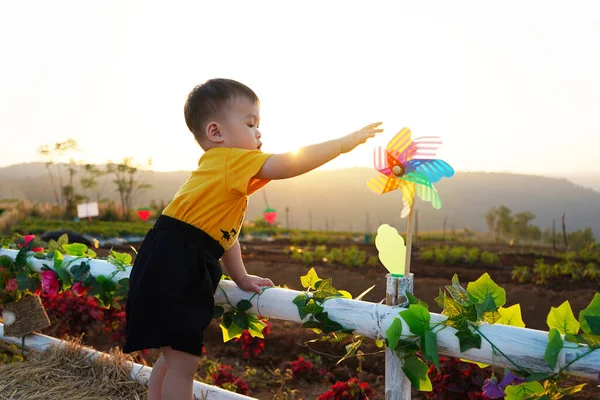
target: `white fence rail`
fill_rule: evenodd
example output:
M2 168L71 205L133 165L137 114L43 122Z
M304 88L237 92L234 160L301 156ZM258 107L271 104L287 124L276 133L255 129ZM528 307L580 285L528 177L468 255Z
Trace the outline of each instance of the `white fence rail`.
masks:
M447 356L458 357L501 367L514 367L508 359L527 369L537 372L552 372L543 357L548 343L548 332L495 324L491 325L485 324L480 327L480 332L499 348L506 357L494 352L489 342L483 339L481 349L470 349L464 352L460 351L458 338L455 336L456 330L450 327L446 327L437 333L439 353ZM348 329L352 329L358 334L368 337L382 339L386 337L385 333L395 318L402 320L398 313L405 309L401 307L340 298L325 301L324 307L330 318ZM252 299L251 313L270 318L301 322L297 307L292 300L303 292L279 288L270 288ZM590 379L595 379L600 369L600 352L594 352L574 362L573 361L586 352L587 347L569 348L567 343L559 355L556 370L568 366L566 370L570 374ZM250 299L253 294L240 290L232 281L221 281L216 294L216 303L226 304L225 294L231 303L235 304L243 299ZM104 260L90 260L90 272L95 276L103 275L108 277L114 270L114 266ZM442 321L447 317L431 312L431 325ZM41 270L43 261L32 258L30 264L35 270ZM120 272L114 276L114 280L129 277L131 266L126 271ZM18 252L14 250L0 249L0 255L8 255L14 258ZM408 326L403 320L402 337L412 336ZM65 262L74 257L65 256Z

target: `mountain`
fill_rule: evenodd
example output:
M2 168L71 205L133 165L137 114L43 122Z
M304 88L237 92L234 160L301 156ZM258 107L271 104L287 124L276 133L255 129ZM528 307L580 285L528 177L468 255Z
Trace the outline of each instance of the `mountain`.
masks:
M514 212L531 211L537 216L533 223L544 229L552 226L552 220L556 219L559 230L561 214L565 213L568 231L591 227L597 238L600 233L600 192L573 183L565 178L558 178L504 173L459 172L452 178L443 180L435 185L443 202L443 207L436 211L427 203L417 200L420 230L440 230L446 217L448 229L469 227L474 230L487 231L484 215L491 206L504 204ZM378 175L374 170L367 168L354 168L339 170L319 170L288 180L274 181L251 197L247 218L253 220L262 215L267 199L269 206L278 210L278 221L286 227L286 207L291 227L304 228L364 231L368 223L372 231L381 223L387 223L404 230L406 220L400 218L402 203L400 192L378 195L371 192L364 183L370 178ZM53 202L52 188L44 163L29 163L0 168L0 198L26 198L34 201ZM136 200L136 206L149 205L151 200L167 202L188 176L188 171L165 172L141 171L139 175L141 180L152 185L151 189L140 194ZM116 198L115 185L106 177L101 180L100 187L105 187L102 197Z

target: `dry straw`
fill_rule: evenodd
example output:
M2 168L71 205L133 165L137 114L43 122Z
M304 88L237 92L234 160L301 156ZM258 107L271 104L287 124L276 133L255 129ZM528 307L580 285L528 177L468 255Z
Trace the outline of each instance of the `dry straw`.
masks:
M50 399L73 400L126 400L147 399L147 388L136 381L130 380L131 366L131 358L123 353L118 349L111 349L109 356L95 357L82 346L81 339L73 338L64 341L61 346L51 346L41 353L30 353L25 362L18 362L4 365L0 365L0 400L35 400Z

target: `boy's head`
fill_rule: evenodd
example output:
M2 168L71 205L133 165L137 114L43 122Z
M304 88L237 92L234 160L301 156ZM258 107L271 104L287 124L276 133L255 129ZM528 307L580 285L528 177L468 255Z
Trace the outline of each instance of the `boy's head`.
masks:
M259 99L252 89L241 83L230 79L211 79L197 86L190 92L184 107L184 113L187 126L194 135L197 141L204 150L216 147L239 147L253 149L260 149L258 126L259 120Z

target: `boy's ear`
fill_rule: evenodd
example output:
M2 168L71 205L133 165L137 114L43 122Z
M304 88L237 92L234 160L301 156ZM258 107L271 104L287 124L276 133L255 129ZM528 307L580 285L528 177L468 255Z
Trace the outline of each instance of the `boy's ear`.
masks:
M217 143L221 143L225 140L221 132L220 127L218 123L214 121L207 123L206 130L206 135L208 139L212 142Z

